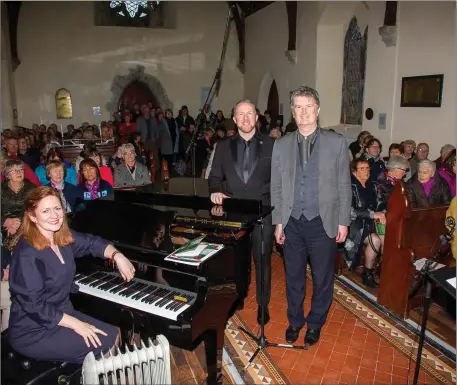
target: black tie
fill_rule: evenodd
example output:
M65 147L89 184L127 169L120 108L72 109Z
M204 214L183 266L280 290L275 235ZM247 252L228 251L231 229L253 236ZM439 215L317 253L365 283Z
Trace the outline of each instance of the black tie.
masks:
M309 139L302 137L300 142L299 145L299 149L300 161L303 171L304 169L305 171L309 156L308 152L308 148L309 142L308 144Z
M249 147L251 143L250 141L246 141L245 144L244 154L243 159L243 174L244 182L247 183L249 175Z

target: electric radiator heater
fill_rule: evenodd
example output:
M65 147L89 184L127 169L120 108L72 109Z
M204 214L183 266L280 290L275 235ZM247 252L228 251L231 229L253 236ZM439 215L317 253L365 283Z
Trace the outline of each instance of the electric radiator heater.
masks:
M168 340L163 335L159 335L154 342L149 338L147 342L147 347L142 340L140 349L134 343L132 352L126 347L125 353L121 353L118 347L116 356L109 353L108 357L102 357L97 360L92 352L87 355L83 363L82 372L82 385L122 385L126 384L131 385L171 385L170 350Z

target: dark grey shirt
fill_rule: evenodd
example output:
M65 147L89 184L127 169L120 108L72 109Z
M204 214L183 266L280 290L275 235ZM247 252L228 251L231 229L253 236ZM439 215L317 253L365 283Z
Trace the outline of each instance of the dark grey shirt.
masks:
M302 135L300 132L297 136L298 142L300 163L303 169L305 169L312 151L319 131L319 127L314 131L314 132L307 136Z

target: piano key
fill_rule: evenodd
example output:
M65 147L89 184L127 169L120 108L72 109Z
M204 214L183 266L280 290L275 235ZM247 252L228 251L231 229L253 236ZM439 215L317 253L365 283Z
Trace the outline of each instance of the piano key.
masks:
M110 280L97 286L90 286L91 280L89 284L78 284L80 292L90 295L151 314L168 319L176 320L179 315L195 303L196 294L155 283L136 279L126 283L117 273L106 273L104 280ZM176 296L193 299L187 303L181 302L176 306L174 298ZM114 292L114 293L106 289L106 285L114 282L117 283L111 288L117 288L122 286L122 289ZM174 310L165 307L169 304L173 306ZM147 298L147 301L141 301ZM128 293L129 289L132 293Z

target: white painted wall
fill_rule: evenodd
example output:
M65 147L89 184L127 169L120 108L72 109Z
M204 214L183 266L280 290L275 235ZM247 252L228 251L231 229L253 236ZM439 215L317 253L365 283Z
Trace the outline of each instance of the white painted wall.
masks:
M384 20L385 2L298 2L297 38L298 62L295 66L288 62L284 54L288 37L286 5L280 2L274 3L246 19L247 46L247 62L245 82L245 95L257 102L262 111L266 106L271 79L275 79L278 87L280 102L287 106L290 89L306 84L318 89L321 99L321 126L331 126L348 137L355 138L362 128L371 132L382 141L386 152L391 142L409 139L428 142L431 147L431 158L437 157L441 146L446 143L455 143L456 114L455 75L456 62L455 55L455 4L451 2L430 1L412 2L400 1L397 17L397 46L386 48L378 31ZM370 122L364 117L362 127L351 127L346 130L339 124L341 104L344 36L352 16L356 16L361 32L368 26L368 38L364 106L364 110L369 107L374 110L374 117ZM444 73L443 103L441 108L400 108L401 77L432 74ZM378 130L379 113L387 113L387 126L385 130ZM285 121L287 122L289 109L285 108Z
M145 67L145 72L159 79L173 104L176 113L182 104L187 104L192 114L196 114L200 105L200 88L211 85L219 63L228 10L226 2L172 2L177 11L176 20L177 29L159 29L110 27L98 27L94 25L94 7L92 2L23 2L18 29L18 47L21 64L14 74L17 93L19 124L29 127L33 123L50 123L79 125L84 121L94 122L111 119L104 105L111 100L110 88L115 75L126 75L129 69L141 65ZM243 76L237 68L238 56L238 44L235 27L232 25L222 80L222 86L218 99L213 102L214 109L222 109L227 115L235 103L243 96ZM71 92L73 105L73 120L56 120L54 93L61 88L66 88ZM101 106L103 115L96 118L92 116L92 106Z
M12 85L14 87L12 82L11 54L9 40L8 21L6 15L6 8L4 4L1 4L2 8L1 17L2 17L1 32L1 125L0 130L11 128L14 124L14 117L13 112L14 106Z

